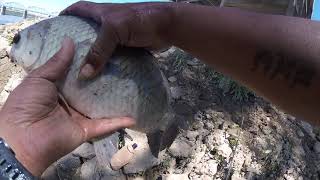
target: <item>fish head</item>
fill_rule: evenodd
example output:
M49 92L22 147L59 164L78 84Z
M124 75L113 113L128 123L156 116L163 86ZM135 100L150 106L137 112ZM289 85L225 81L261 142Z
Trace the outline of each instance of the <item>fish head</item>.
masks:
M46 37L47 32L49 28L50 24L44 22L40 22L40 23L35 24L17 33L14 37L12 43L12 47L9 55L11 59L12 62L23 67L25 70L29 71L33 69L33 65L37 63L37 62L41 56L41 54Z

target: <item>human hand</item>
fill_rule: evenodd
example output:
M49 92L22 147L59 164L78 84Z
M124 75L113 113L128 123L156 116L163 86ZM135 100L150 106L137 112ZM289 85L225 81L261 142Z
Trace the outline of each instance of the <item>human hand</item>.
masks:
M60 15L73 15L91 19L100 24L100 32L95 43L92 47L86 58L88 60L83 65L79 75L79 79L84 79L91 78L98 74L106 63L108 59L112 54L117 46L142 47L152 49L158 49L167 47L171 44L166 35L170 29L169 27L173 20L173 11L171 7L171 3L159 3L115 4L103 4L81 1L72 5L60 13Z
M129 118L116 118L110 119L90 120L66 105L60 97L55 84L57 80L63 77L72 61L74 53L74 44L70 38L66 38L60 51L56 54L44 65L30 73L16 89L12 92L0 113L0 137L4 138L14 151L18 160L35 176L40 176L49 165L74 149L84 142L96 137L104 135L108 135L119 129L131 126L135 123Z

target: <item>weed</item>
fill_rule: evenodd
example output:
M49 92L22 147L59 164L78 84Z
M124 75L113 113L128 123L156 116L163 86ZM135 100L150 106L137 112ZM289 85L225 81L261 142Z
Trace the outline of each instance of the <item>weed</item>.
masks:
M180 72L184 69L183 68L187 65L187 60L191 58L192 58L192 56L185 52L179 49L176 49L174 53L172 53L171 57L170 55L171 62L172 60L172 65L175 71Z
M217 159L218 163L218 164L222 164L225 160L225 159L222 155L218 155Z
M233 150L235 149L238 144L239 143L237 138L233 136L231 136L228 138L229 144Z
M171 163L171 159L168 157L169 158L165 158L162 163L162 167L165 167L163 168L168 169L169 168Z
M232 100L242 102L246 102L248 101L250 96L254 96L254 94L252 91L245 87L241 85L232 79L228 77L216 72L214 75L213 79L214 79L218 87L222 90L224 95L230 95L232 96Z
M6 38L9 43L10 47L13 43L13 38L15 37L11 36L7 36Z

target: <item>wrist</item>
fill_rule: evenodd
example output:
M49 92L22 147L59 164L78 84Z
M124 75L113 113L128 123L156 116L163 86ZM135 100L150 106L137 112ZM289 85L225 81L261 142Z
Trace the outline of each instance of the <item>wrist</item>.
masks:
M37 161L37 162L29 156L23 155L25 154L17 153L16 152L16 157L19 162L33 175L36 177L40 177L45 170L49 165L42 165L44 164L40 161Z
M12 134L10 135L5 135L1 134L0 137L3 137L5 141L10 147L14 153L15 157L18 161L18 162L22 164L24 168L28 170L32 175L36 177L40 177L41 175L47 167L49 165L45 165L43 159L41 159L37 160L36 155L36 151L33 151L32 154L27 149L33 145L27 142L21 142L18 140L16 140L9 137L18 137Z
M156 33L156 37L155 38L159 40L164 42L165 44L169 44L171 45L170 33L172 32L172 28L171 28L174 23L175 19L175 11L176 5L174 5L178 3L168 2L163 2L155 3L151 2L153 3L139 3L135 6L130 6L131 9L132 7L137 14L139 15L136 15L142 19L140 20L144 22L149 26L154 28L152 30Z
M1 138L0 139L0 179L20 179L31 180L35 179L35 176L16 158L15 153L7 143Z

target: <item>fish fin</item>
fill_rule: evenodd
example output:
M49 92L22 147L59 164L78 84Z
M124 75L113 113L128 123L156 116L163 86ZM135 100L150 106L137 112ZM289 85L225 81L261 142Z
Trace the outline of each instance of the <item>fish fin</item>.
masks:
M161 144L163 133L164 132L159 130L157 131L156 131L152 133L148 133L147 136L148 142L150 149L151 152L153 156L158 157L159 153L161 150L160 151Z
M174 141L178 135L180 131L178 124L174 123L173 123L164 131L159 130L152 133L149 133L147 134L148 142L151 152L153 156L158 157L160 151L161 151L171 146L171 145Z
M160 149L160 151L165 150L163 149L169 148L176 138L180 132L180 129L178 123L172 123L164 132L162 138Z

